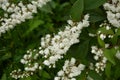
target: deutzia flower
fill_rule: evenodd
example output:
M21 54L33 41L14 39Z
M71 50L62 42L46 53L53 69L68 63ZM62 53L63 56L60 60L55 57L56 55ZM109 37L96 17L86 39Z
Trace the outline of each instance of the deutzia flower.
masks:
M120 61L120 51L117 51L116 56L115 54L116 58L118 58Z
M14 28L17 24L19 24L23 22L25 22L26 19L30 19L33 18L32 14L35 13L37 13L37 8L39 8L46 4L48 1L51 1L49 0L41 0L31 1L31 3L24 5L22 1L20 1L16 6L14 3L10 4L8 0L0 0L0 8L2 8L5 12L10 13L9 17L5 15L4 16L0 21L1 21L0 32L0 36L3 32L4 33L9 30Z
M120 1L118 0L111 0L110 4L109 2L108 2L103 5L105 10L106 10L107 16L107 18L109 22L110 23L115 27L119 28L120 26Z
M41 47L40 51L39 51L42 56L43 54L43 58L47 59L42 63L45 65L50 67L53 66L55 67L55 63L60 59L63 58L63 57L69 49L71 45L72 45L79 42L79 39L78 38L80 34L82 29L85 27L89 26L89 22L88 20L89 16L87 15L86 14L82 22L79 22L75 24L72 20L68 20L68 24L70 25L67 25L64 31L57 32L59 33L57 34L52 37L49 35L49 34L42 38L41 39Z
M55 63L60 59L62 59L71 46L72 45L79 42L79 39L78 38L81 32L81 31L84 27L88 27L89 26L89 22L88 20L89 16L87 15L85 15L83 21L79 22L74 22L71 20L67 21L69 22L67 26L66 25L65 30L61 31L58 32L58 34L51 36L52 35L48 34L44 37L41 38L41 47L40 45L39 50L34 49L33 51L29 50L26 52L28 53L23 56L23 59L21 59L21 63L26 65L27 66L23 69L26 71L20 71L18 72L17 70L12 72L11 75L14 78L16 78L17 75L17 79L22 77L18 77L19 76L26 77L22 74L26 73L29 73L29 76L34 74L32 73L39 69L42 69L42 66L40 65L45 65L49 67L50 68L56 67ZM73 72L78 70L79 67L79 69L83 69L83 65L79 65L77 69L76 67L74 67L70 70L73 71ZM42 57L43 61L42 60L42 64L35 62L40 58L38 57ZM77 75L81 73L79 72L75 72L77 73L71 73L70 75L71 77ZM74 65L75 63L75 59L71 59L70 65ZM16 76L15 73L16 73L17 73ZM20 76L19 73L20 73L21 73ZM73 78L72 78L73 80L75 79ZM55 78L58 79L60 78ZM60 72L59 74L61 74ZM67 64L67 61L66 62Z
M95 54L94 55L94 59L97 61L95 65L96 69L95 67L95 70L98 74L100 71L104 71L104 69L106 66L107 58L105 56L104 58L103 51L102 49L98 49L98 48L99 47L95 46L90 47L92 48L91 53Z
M69 60L66 60L64 64L63 69L58 72L56 78L55 76L54 80L77 80L73 77L75 77L81 74L81 71L84 70L85 66L86 65L81 64L77 65L74 63L76 63L76 59L75 58L71 58L70 62Z

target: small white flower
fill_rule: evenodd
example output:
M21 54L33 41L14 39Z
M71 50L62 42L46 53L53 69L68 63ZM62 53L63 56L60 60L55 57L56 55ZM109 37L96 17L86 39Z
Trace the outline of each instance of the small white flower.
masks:
M27 64L29 62L27 61L23 59L22 59L19 61L23 64Z
M98 49L97 46L92 46L91 49L92 47L92 51L90 51L94 54L94 58L97 62L95 63L95 70L98 74L100 71L104 71L104 69L106 66L107 58L105 57L104 56L102 49ZM94 49L94 53L93 51ZM91 65L93 66L93 64ZM94 69L93 67L92 70L93 69Z
M106 26L106 30L110 30L112 28L110 26Z
M94 55L94 59L97 60L100 58L96 55L95 57Z
M46 60L42 63L45 65L49 66L50 64L51 63L47 60Z
M0 0L0 8L2 8L5 12L9 13L10 13L9 16L10 16L9 19L7 14L6 16L6 13L5 14L3 18L3 19L0 20L2 25L0 27L0 34L4 33L9 30L14 28L14 26L17 26L15 25L22 23L23 21L24 23L26 19L30 19L33 18L33 14L32 16L33 13L37 13L37 6L39 8L46 4L48 2L52 0L38 0L32 1L31 0L32 4L31 3L24 5L22 1L20 1L17 5L13 3L12 4L8 1L10 0L1 0L3 1ZM13 26L8 26L11 25Z
M54 34L53 37L49 35L49 34L44 37L41 38L41 46L40 46L38 51L36 50L31 51L27 51L28 54L24 54L26 55L22 58L25 60L30 63L32 63L31 65L27 64L25 68L24 67L25 71L35 72L38 68L39 70L39 65L38 63L34 63L33 65L32 61L35 60L37 60L40 54L44 60L42 63L50 68L56 67L55 63L60 59L62 59L67 52L71 46L72 45L79 42L79 39L78 39L82 29L85 27L88 27L89 23L88 18L89 17L87 14L83 20L83 21L77 23L76 21L75 24L77 26L72 25L71 27L70 25L66 26L65 30L58 32L58 34ZM76 66L75 63L76 60L73 58L70 60L72 61L66 60L64 66L63 65L63 70L65 74L64 74L61 72L60 71L59 75L63 75L68 74L69 75L71 73L73 77L80 75L82 70L84 69L84 66L82 65ZM69 79L68 76L62 76L60 77L56 77L55 79L63 80L67 80ZM31 18L30 14L32 13L28 12L24 14L24 17ZM26 7L21 3L19 3L19 6L24 7ZM71 71L72 67L75 67L75 69L73 69L74 72ZM21 19L21 21L24 21L26 18ZM21 9L24 11L25 11L25 8ZM20 13L19 16L16 17L19 17L22 15ZM30 75L25 75L26 77L31 75L29 74ZM15 20L14 21L12 24L14 24ZM23 62L24 64L24 61L20 61ZM44 1L48 2L46 0ZM42 1L44 0L39 0ZM18 77L17 74L16 76ZM46 4L45 2L44 4ZM15 24L17 24L16 22ZM24 76L23 74L22 76ZM33 55L34 54L36 55Z
M91 37L95 37L97 35L95 34L89 33L90 38Z
M120 52L118 50L115 56L120 60Z
M100 37L103 41L106 37L106 35L104 34L100 34Z
M72 20L68 20L68 22L67 20L68 24L70 24L72 26L74 24Z
M75 58L71 58L71 60L70 65L74 65L76 61Z
M60 77L55 77L54 80L60 80Z
M81 64L80 63L78 67L80 70L84 70L85 66L86 65Z
M109 22L110 23L115 27L119 28L120 26L120 1L118 0L112 0L111 3L108 2L103 5L105 10L106 10L107 16L107 18Z
M74 78L70 79L73 80L77 80Z
M63 76L64 75L64 71L60 70L62 71L60 71L56 74L58 74L58 76Z
M53 79L56 80L55 78L56 78L59 80L77 80L73 77L75 77L81 74L81 71L84 70L85 66L86 65L80 64L78 65L80 66L76 66L75 63L76 62L75 58L71 58L70 62L69 60L66 60L64 64L63 69L58 72L57 74L58 76ZM59 78L60 79L58 79L58 78Z

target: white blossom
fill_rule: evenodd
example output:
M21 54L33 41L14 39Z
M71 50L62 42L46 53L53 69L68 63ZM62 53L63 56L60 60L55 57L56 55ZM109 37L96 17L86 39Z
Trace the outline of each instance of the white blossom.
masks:
M92 33L91 33L87 34L91 37L95 37L97 35Z
M25 71L32 71L33 72L37 70L35 69L38 69L39 64L37 63L33 63L35 64L28 66L30 67L25 67Z
M79 22L75 24L72 20L67 21L70 22L67 24L70 24L66 26L64 31L57 32L59 33L55 35L54 34L52 38L49 34L42 38L41 39L41 48L39 52L46 60L43 62L43 64L50 67L52 65L56 66L55 65L55 64L59 59L63 58L63 54L64 56L68 50L69 50L70 46L74 44L79 42L79 39L78 38L81 32L82 28L87 27L89 25L89 21L88 20L89 16L87 15L86 14L82 22ZM47 60L47 64L46 62Z
M112 33L111 25L105 22L107 21L104 21L104 23L100 24L100 28L99 28L97 33L99 36L101 40L105 40L107 38L113 38L115 36L113 34L115 33ZM107 33L107 31L109 32L111 33ZM106 31L106 32L105 33L105 31Z
M100 37L103 41L106 37L106 35L104 34L100 34Z
M119 28L120 26L120 1L118 0L111 0L110 4L109 2L108 2L103 5L105 10L106 10L107 16L107 18L109 22L110 23L115 27Z
M94 56L95 61L97 61L95 64L95 70L98 74L100 71L104 71L104 70L106 66L107 58L104 56L103 51L102 49L98 49L98 48L99 47L95 46L90 47L92 48L91 53L95 55Z
M0 0L0 8L1 8L6 12L3 18L1 18L0 22L1 20L0 32L0 36L3 32L4 33L9 30L14 28L17 24L19 24L23 22L25 22L26 19L30 19L33 18L33 14L32 16L33 13L37 13L37 8L40 8L48 2L51 0L41 0L31 1L33 2L25 5L24 5L22 1L20 1L16 6L14 3L10 4L9 1L10 0ZM8 16L8 14L6 13L11 13L8 18L7 14Z
M120 51L117 51L116 56L115 54L116 58L118 58L120 61Z
M70 21L69 25L67 25L63 31L59 31L58 34L54 35L47 34L46 36L41 38L41 45L38 50L34 49L32 52L32 50L28 50L27 52L28 53L24 55L20 62L21 62L21 63L26 65L24 69L26 73L32 72L29 76L34 73L37 69L42 69L42 68L41 64L43 65L45 65L49 67L50 68L54 68L56 67L55 63L60 59L62 59L71 46L72 45L79 42L79 39L78 38L81 32L81 31L84 27L88 27L89 26L89 22L88 20L89 16L87 15L86 14L83 20L84 21L78 22L73 22L72 20L68 20ZM78 70L82 70L84 69L84 65L80 64L77 68L75 66L72 70L73 72ZM23 72L18 72L16 70L16 72L13 71L11 74L12 75L13 73L14 76L11 76L14 78L16 78L16 77L13 77L16 76L20 76L24 74L17 74L15 76L15 73L21 73ZM43 61L41 62L44 62L40 64L35 62L35 61L39 59L39 57L42 57ZM76 60L73 57L70 62L70 65L74 65ZM70 76L76 75L80 74L80 72L73 73L71 73ZM67 65L66 66L67 62L66 60L66 63L63 70L66 69ZM56 79L56 80L60 78L58 77L54 79ZM72 78L70 79L74 80L76 79ZM61 75L61 73L58 74ZM18 78L19 78L21 77L17 77ZM69 61L68 62L69 64Z
M81 64L80 63L77 67L75 58L71 58L70 62L69 60L66 60L64 64L63 69L58 72L56 78L55 76L54 80L77 80L73 77L75 77L81 74L81 71L83 71L85 67L85 65Z

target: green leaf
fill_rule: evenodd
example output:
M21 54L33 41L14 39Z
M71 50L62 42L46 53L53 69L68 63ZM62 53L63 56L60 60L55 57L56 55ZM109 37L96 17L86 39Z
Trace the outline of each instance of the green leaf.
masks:
M105 47L105 43L100 37L99 35L97 39L98 39L98 42L101 47Z
M71 9L71 10L70 14L73 20L78 21L82 18L81 17L84 7L84 0L77 0L73 5Z
M38 27L40 27L38 26L44 24L44 21L43 21L39 19L34 19L30 21L29 25L30 27L25 34L26 35L30 33L32 31Z
M105 0L84 0L85 10L88 10L97 8L102 5L107 1Z
M115 69L114 77L115 75L115 80L119 80L120 76L120 66L116 66Z
M84 60L86 57L88 53L89 48L89 44L90 40L87 40L83 42L72 46L69 50L68 53L69 55L78 59L80 59Z
M104 13L102 9L98 8L96 9L94 9L86 12L89 14L90 14L90 20L89 18L90 22L96 22L101 21L106 19L106 15Z
M27 31L29 32L33 30L39 26L40 25L44 23L45 22L39 19L34 19L36 20L32 20L29 25L30 27L31 28Z
M51 77L48 72L44 71L42 71L41 76L45 78L50 79Z
M54 1L50 1L50 6L55 9L57 5ZM52 10L51 8L50 13Z
M4 12L0 7L0 16L3 16Z
M105 72L105 73L109 79L111 76L111 70L112 64L108 62L106 65Z
M105 27L102 27L97 30L102 32L100 33L107 34L114 34L113 30L110 29L108 30L107 31Z
M120 28L118 28L116 34L117 35L119 36L120 34Z
M88 74L92 79L93 77L93 80L103 80L102 77L103 76L101 76L97 73L94 71L89 71Z
M117 43L118 35L115 34L113 37L113 39L112 37L110 41L115 45Z
M2 76L1 80L7 80L7 79L5 72Z
M112 49L105 49L104 51L104 55L108 60L109 61L113 64L115 65L116 64L115 61L114 57L116 53L116 51L113 47Z
M77 0L70 0L71 3L73 3Z
M0 61L3 61L8 59L12 57L11 54L12 53L6 53L5 55L0 58Z
M47 13L51 13L52 14L53 13L52 10L51 6L48 4L46 5L45 5L41 8L39 9L42 11L46 12ZM55 4L54 5L55 7ZM53 6L52 5L52 7L53 7Z

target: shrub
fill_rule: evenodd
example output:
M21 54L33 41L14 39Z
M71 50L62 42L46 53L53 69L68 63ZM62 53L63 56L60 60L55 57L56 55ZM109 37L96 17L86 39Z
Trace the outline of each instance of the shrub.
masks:
M119 48L120 42L120 4L120 0L65 0L67 1L59 0L1 0L0 3L0 57L1 55L0 62L0 69L1 73L0 74L1 80L16 80L14 79L23 80L40 80L38 79L45 80L120 80L120 74L119 76L120 70L120 46Z

